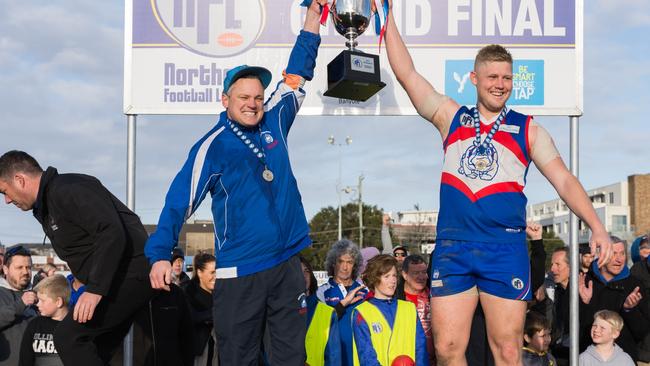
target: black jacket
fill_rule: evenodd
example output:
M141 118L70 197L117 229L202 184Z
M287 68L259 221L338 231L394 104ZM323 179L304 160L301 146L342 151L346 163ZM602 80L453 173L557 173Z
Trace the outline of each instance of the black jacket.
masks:
M37 198L33 211L34 215L51 241L54 249L60 258L67 262L73 275L86 285L86 291L104 296L108 295L113 283L119 283L121 279L129 277L148 277L148 264L144 255L144 245L148 236L138 216L131 211L103 186L95 177L79 174L58 174L55 168L49 167L42 175Z
M201 355L207 343L210 339L213 326L212 304L213 300L212 294L201 288L197 280L190 280L184 288L194 326L194 349L195 355Z
M643 284L642 294L645 299L650 299L650 264L647 259L638 262L633 265L630 271L632 276L640 280ZM649 328L645 336L638 344L638 357L640 361L650 362L650 330ZM646 313L650 315L650 308L648 308ZM650 302L646 300L646 304L650 307Z
M591 326L593 322L593 316L597 311L606 309L619 313L624 321L624 326L616 343L637 362L638 356L636 343L643 339L650 328L650 318L647 313L648 305L648 300L645 296L638 305L630 310L624 310L623 305L628 295L638 286L642 288L642 283L637 279L629 275L629 271L626 267L623 272L609 282L605 282L598 269L596 260L587 274L587 281L591 281L593 288L593 295L588 305L580 301L580 350L581 354L592 343L590 333Z

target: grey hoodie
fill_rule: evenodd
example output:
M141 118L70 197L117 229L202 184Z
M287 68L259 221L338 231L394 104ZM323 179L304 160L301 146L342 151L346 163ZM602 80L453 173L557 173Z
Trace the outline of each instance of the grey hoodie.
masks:
M604 365L621 366L635 366L635 364L631 357L621 349L618 345L614 344L614 349L611 357L607 360L603 360L602 356L597 351L595 345L590 345L579 357L579 366L600 366Z
M34 307L30 306L26 307L22 300L22 291L17 291L11 288L4 278L0 282L0 366L14 366L18 364L20 345L25 327L30 319L38 315Z

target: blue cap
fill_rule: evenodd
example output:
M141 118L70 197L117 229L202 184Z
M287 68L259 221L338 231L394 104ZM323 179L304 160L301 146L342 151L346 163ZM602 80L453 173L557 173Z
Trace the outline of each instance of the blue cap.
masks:
M245 65L241 65L236 67L229 70L226 75L223 85L223 94L227 93L232 85L236 81L240 78L244 76L253 75L258 77L263 85L264 89L269 85L272 79L272 75L270 71L265 68Z

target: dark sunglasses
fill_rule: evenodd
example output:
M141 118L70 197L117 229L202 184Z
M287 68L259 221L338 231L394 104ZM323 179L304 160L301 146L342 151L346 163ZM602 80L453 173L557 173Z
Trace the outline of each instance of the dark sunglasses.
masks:
M406 253L399 252L395 252L397 253L394 253L394 257L406 257Z

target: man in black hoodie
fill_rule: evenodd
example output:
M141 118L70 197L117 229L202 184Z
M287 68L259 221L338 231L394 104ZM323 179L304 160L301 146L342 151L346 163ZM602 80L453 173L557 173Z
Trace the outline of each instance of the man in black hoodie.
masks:
M579 279L580 309L580 352L584 351L590 344L590 331L594 314L600 310L610 310L619 313L624 321L624 326L616 343L637 362L638 358L637 343L644 337L650 327L650 315L648 311L647 299L641 295L642 283L634 277L630 276L630 272L626 265L626 241L612 235L612 258L606 265L599 269L595 259L587 275L581 272Z
M50 240L58 256L68 264L74 277L85 285L85 291L79 298L74 308L58 326L54 338L55 346L64 364L93 365L104 365L129 329L133 317L139 308L147 304L153 294L148 277L149 267L143 252L147 234L139 218L113 195L94 177L78 174L59 174L55 168L49 167L45 172L33 157L22 151L9 151L0 157L0 193L4 194L6 204L12 203L23 211L31 210Z

